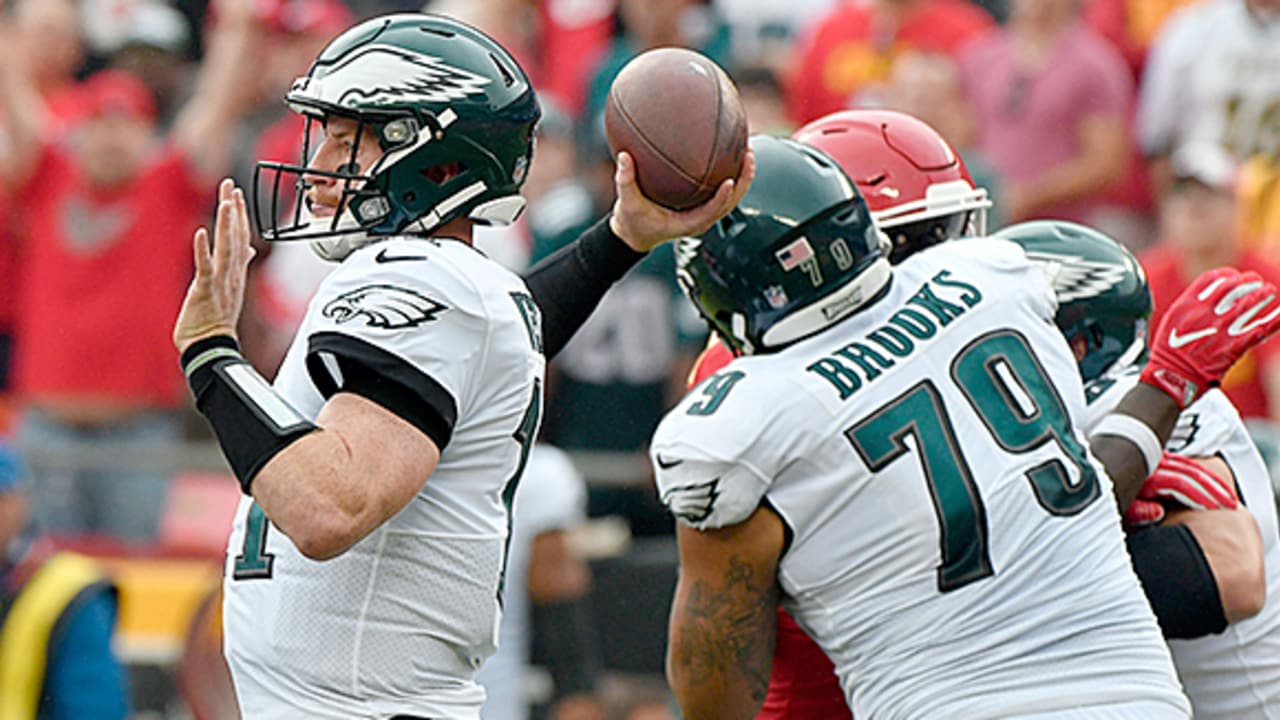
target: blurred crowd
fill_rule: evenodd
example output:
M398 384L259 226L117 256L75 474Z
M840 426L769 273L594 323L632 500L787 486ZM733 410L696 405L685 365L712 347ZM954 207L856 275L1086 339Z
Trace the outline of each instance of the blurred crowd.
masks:
M513 51L538 87L543 113L526 189L529 210L515 226L482 234L478 245L519 270L566 244L611 205L613 163L603 129L603 107L611 79L638 52L667 44L696 48L723 65L740 87L752 131L783 134L832 110L881 106L917 115L946 136L996 202L992 226L1035 218L1067 218L1103 229L1139 252L1155 296L1156 314L1199 272L1225 264L1248 268L1280 283L1280 0L432 0L425 10L451 14L483 29ZM192 413L168 334L191 272L191 231L209 220L217 179L230 174L253 191L256 160L297 161L304 144L304 124L280 99L327 41L356 20L386 12L424 9L422 0L7 0L0 18L0 449L15 461L0 465L0 496L23 494L30 508L7 522L0 503L0 543L15 558L30 551L32 535L145 548L159 543L175 468L174 449L205 438ZM635 536L668 536L672 526L647 482L643 450L662 413L677 399L706 331L675 285L670 247L655 252L614 289L549 372L543 440L570 452L587 478L586 516L621 516ZM241 344L264 375L271 378L313 291L329 268L304 245L263 245L254 264ZM1274 341L1244 358L1223 386L1270 450L1280 416L1280 342Z

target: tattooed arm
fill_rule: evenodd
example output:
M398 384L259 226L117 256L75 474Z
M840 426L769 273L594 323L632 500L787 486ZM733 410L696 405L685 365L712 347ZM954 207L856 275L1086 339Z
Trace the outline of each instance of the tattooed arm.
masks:
M667 677L686 720L755 717L766 695L771 670L779 593L775 575L784 543L784 526L776 514L762 506L744 522L730 527L701 531L680 524L677 531L680 557L680 572L670 623L667 662Z

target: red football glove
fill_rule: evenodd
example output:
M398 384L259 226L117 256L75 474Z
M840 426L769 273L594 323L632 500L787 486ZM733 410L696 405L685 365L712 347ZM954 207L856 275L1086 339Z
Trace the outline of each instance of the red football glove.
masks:
M1150 356L1141 374L1140 380L1171 395L1183 410L1210 387L1214 386L1240 357L1280 328L1280 302L1276 302L1277 289L1254 272L1241 272L1232 268L1221 268L1202 275L1176 298L1166 312L1150 343Z
M1236 509L1240 503L1233 483L1219 476L1198 462L1166 451L1159 464L1140 489L1138 496L1124 514L1125 525L1132 528L1155 524L1164 519L1166 506L1170 505L1193 510Z

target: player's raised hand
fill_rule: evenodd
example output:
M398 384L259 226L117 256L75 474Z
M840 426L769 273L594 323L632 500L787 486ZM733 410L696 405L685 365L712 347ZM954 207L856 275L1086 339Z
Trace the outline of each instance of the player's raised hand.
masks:
M725 180L712 198L702 205L683 211L672 210L654 202L644 195L636 181L634 160L628 152L619 152L616 160L615 183L617 196L610 221L611 230L632 248L640 252L646 252L663 243L676 238L700 234L733 209L745 194L754 177L755 169L754 154L748 149L744 160L742 171L738 178Z
M1239 500L1233 482L1218 475L1204 465L1192 459L1171 453L1165 452L1159 464L1142 486L1136 499L1124 513L1125 525L1131 528L1154 524L1164 519L1168 505L1191 510L1232 510L1238 508Z
M217 335L236 336L236 328L243 305L248 265L255 252L250 242L251 237L246 202L243 192L229 179L223 179L218 190L219 198L212 243L207 228L198 228L193 239L195 274L190 285L173 331L173 340L180 353L197 340Z
M1142 381L1167 393L1184 409L1210 387L1214 386L1239 358L1280 328L1280 304L1277 300L1277 289L1254 272L1242 272L1233 268L1220 268L1202 275L1170 305L1149 344L1150 357L1140 376Z

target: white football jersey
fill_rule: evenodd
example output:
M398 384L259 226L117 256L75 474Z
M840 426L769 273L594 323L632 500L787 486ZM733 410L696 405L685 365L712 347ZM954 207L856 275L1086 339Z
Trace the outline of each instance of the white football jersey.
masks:
M1280 534L1268 471L1237 412L1225 394L1215 388L1182 412L1166 449L1188 457L1218 456L1233 470L1242 501L1255 518L1262 536L1267 589L1266 601L1260 614L1229 625L1223 633L1192 640L1173 640L1169 642L1177 670L1198 719L1245 720L1280 720ZM1137 383L1140 368L1134 367L1091 383L1087 391L1090 403L1088 427L1093 427Z
M435 470L406 508L340 556L320 563L304 557L248 497L242 501L229 542L224 589L225 650L245 718L382 718L401 713L434 718L479 718L484 693L473 677L496 646L510 496L537 431L544 368L538 310L521 279L461 241L397 238L367 246L350 255L321 285L277 376L275 390L304 415L315 419L328 396L343 387L342 363L355 361L456 418Z
M1212 0L1187 6L1169 19L1153 45L1144 71L1136 124L1139 142L1147 153L1170 152L1185 144L1208 144L1226 147L1242 160L1255 153L1280 155L1280 16L1264 20L1246 8L1246 0Z
M532 638L527 576L532 545L537 536L550 531L571 529L586 520L586 484L567 455L552 445L536 444L531 452L527 467L514 498L513 520L503 596L503 610L498 651L488 659L476 679L488 694L483 709L484 720L524 720L529 717L529 704L523 688L528 665Z
M931 247L897 266L886 296L847 319L776 354L742 357L698 386L662 421L651 448L660 496L681 521L700 529L732 525L748 517L763 501L783 519L792 534L778 573L786 608L834 662L855 717L889 719L1050 717L1110 717L1185 718L1190 713L1156 623L1128 561L1109 479L1088 451L1074 420L1084 414L1084 395L1073 356L1052 321L1057 306L1042 272L1028 262L1020 247L1000 240L977 239Z

